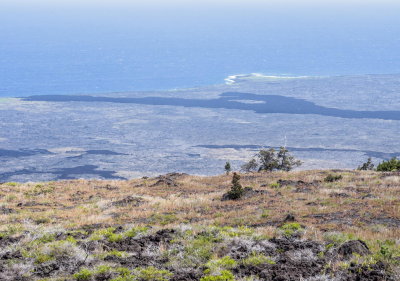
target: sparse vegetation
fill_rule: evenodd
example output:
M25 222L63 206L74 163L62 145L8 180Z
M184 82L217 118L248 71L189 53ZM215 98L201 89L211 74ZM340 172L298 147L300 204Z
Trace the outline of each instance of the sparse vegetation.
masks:
M305 280L318 280L319 276L356 280L361 276L374 276L380 280L397 280L400 256L399 231L400 219L400 178L397 173L368 171L312 171L259 173L212 177L199 177L186 175L164 176L162 184L158 184L160 177L125 181L68 181L36 184L32 183L19 184L15 187L0 183L0 259L0 280L64 281L81 280L129 281L150 280L254 280L266 279L284 273L288 280L296 280L300 271ZM241 186L245 193L240 200L221 201L223 189ZM328 174L342 177L339 182L324 181ZM289 221L286 214L292 214L294 219ZM51 185L53 191L42 193ZM247 195L247 185L254 189ZM113 186L112 190L98 187Z

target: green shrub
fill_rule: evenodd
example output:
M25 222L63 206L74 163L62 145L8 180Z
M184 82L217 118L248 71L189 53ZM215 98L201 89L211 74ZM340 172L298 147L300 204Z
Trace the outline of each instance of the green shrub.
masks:
M100 229L95 231L89 238L89 240L94 241L96 241L101 240L105 238L109 239L109 237L114 235L115 228L114 227L110 227L108 228ZM115 237L111 238L114 239Z
M265 209L262 211L261 218L266 218L270 217L270 211L266 209Z
M101 265L97 267L95 273L93 274L100 275L112 272L114 271L112 267L107 265Z
M324 178L324 181L327 182L333 182L338 181L342 179L342 175L338 175L330 174Z
M280 184L278 183L272 183L268 186L271 188L279 188L280 186Z
M213 275L207 275L201 278L200 281L234 281L235 279L233 274L228 270L222 270L219 274Z
M47 186L40 184L36 184L32 190L25 192L25 195L30 196L37 196L39 195L53 192L55 188L53 185L49 185Z
M55 235L56 234L51 234L47 233L38 238L34 240L33 241L34 244L43 244L52 242L56 240Z
M99 257L103 259L107 257L113 256L116 257L121 257L119 258L126 257L127 255L127 253L122 251L119 251L115 249L112 250L99 255Z
M42 253L38 253L36 256L35 260L35 264L41 264L54 259L55 258L51 255L46 254Z
M86 281L90 280L93 275L93 274L90 270L86 269L81 269L79 272L74 274L73 277L78 281Z
M121 276L124 277L130 276L131 275L131 271L127 268L123 267L119 267L114 270Z
M135 277L131 275L126 275L128 276L119 276L110 280L111 281L136 281Z
M303 232L303 228L299 223L293 222L295 223L289 223L285 224L279 228L279 230L281 233L283 235L287 237L291 237L302 233Z
M111 234L107 236L108 241L111 242L118 242L123 240L124 236L122 234L118 234L112 233Z
M166 281L170 280L173 275L170 271L158 269L152 266L144 268L137 268L134 270L134 274L138 281Z
M399 160L395 157L393 157L393 158L387 161L384 161L377 166L377 171L389 171L387 172L394 171L399 171L400 169L400 160Z
M348 241L358 239L352 234L350 234L338 232L328 232L324 234L324 240L334 245L339 245Z
M271 258L265 256L264 254L254 252L246 258L242 260L242 263L245 265L253 265L255 266L263 264L275 264L275 260L274 262Z
M395 242L397 241L393 240L386 240L384 241L378 241L379 247L380 247L378 255L378 258L382 259L391 263L400 264L400 245Z
M124 233L124 236L129 237L135 237L139 234L144 233L148 231L148 228L146 227L134 227L130 229Z
M206 273L213 272L214 272L221 269L230 269L236 267L237 263L237 262L230 257L229 256L225 256L225 257L218 259L213 259L206 263L206 267L207 267Z
M179 250L179 251L173 248L165 253L165 254L169 261L169 265L173 267L175 266L181 268L197 268L202 266L212 257L213 253L216 243L222 241L218 231L213 229L207 229L199 234L195 234L191 232L186 232L184 236L180 240L174 241L174 243L183 245L183 252Z

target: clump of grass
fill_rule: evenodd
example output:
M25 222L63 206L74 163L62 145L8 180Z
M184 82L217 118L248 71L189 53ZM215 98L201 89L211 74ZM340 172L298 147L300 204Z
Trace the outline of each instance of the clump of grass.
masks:
M327 182L335 182L341 180L343 178L342 175L330 174L324 178L324 181Z
M135 237L140 234L146 233L148 230L148 228L146 227L134 227L130 229L125 232L124 231L124 236L127 237Z
M262 211L261 218L266 218L270 217L270 211L266 209L265 209Z
M335 245L339 245L348 241L357 239L354 234L345 233L337 232L326 232L323 237L325 241L326 241Z
M93 272L88 269L84 268L85 269L82 269L78 272L73 275L74 279L78 281L87 281L91 279L93 275Z
M213 275L208 275L204 276L199 280L202 281L234 281L235 279L235 278L231 271L227 270L223 270L217 274Z
M400 244L394 240L389 239L387 240L381 241L379 240L377 241L379 246L379 251L376 255L376 259L383 260L389 263L397 265L400 265Z
M205 273L208 273L222 269L231 269L237 266L237 262L230 257L229 256L225 256L225 257L218 259L213 259L207 262L206 264L207 270L206 269Z
M17 196L13 194L8 194L10 195L6 195L4 199L6 202L12 202L16 200L17 198Z
M277 183L272 183L268 186L271 188L279 188L280 186L280 184L276 182Z
M294 223L289 223L285 224L278 229L278 233L286 237L290 237L299 236L304 232L304 228L298 223L296 222L292 222Z
M127 256L127 253L122 251L120 251L113 249L113 250L106 252L98 256L101 258L104 259L112 256L122 258Z
M55 190L55 186L51 185L36 184L32 189L26 192L25 191L25 195L29 197L30 196L36 196L44 194L51 193Z
M204 272L205 276L204 276L199 280L204 281L214 281L225 280L232 281L234 280L234 276L230 270L228 269L232 269L237 266L237 262L230 257L229 256L225 256L225 257L218 259L213 259L206 263L207 268Z
M158 224L164 226L173 223L177 221L177 218L175 214L171 213L166 213L168 214L153 214L150 218L150 222L152 222L154 224Z
M270 257L268 257L263 254L254 252L242 261L243 264L248 266L249 265L257 266L263 264L275 264L275 260L274 262Z
M134 271L134 275L137 279L134 280L143 281L167 281L171 279L173 275L170 271L166 270L158 269L152 266L148 266L150 267L143 267L145 268L140 267L135 269Z

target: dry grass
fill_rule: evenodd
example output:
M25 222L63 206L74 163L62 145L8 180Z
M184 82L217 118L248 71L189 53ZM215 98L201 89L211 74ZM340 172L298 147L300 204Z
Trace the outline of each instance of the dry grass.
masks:
M336 231L352 233L365 239L398 239L400 235L400 174L390 173L348 171L303 171L299 172L285 172L242 174L241 182L243 186L249 186L258 190L264 190L268 193L236 201L220 201L222 194L229 189L231 176L225 175L210 177L201 177L185 175L172 176L170 180L177 185L156 184L159 178L137 179L125 181L76 180L42 183L30 183L20 184L6 183L0 185L0 231L29 221L34 224L49 225L60 225L66 228L79 228L85 225L97 224L112 225L131 223L137 225L172 226L184 223L203 225L246 225L256 227L262 232L271 235L273 227L280 225L286 214L293 214L296 220L307 227L307 236L318 239L325 231ZM278 187L274 185L279 179L314 183L314 185L300 186L294 183ZM342 179L335 182L325 182L324 178L331 173L343 175ZM112 203L131 197L136 198L133 202L117 205Z

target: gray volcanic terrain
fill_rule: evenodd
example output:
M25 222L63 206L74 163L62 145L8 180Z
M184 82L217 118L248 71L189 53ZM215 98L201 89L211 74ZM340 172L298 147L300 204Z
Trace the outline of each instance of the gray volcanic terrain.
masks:
M197 174L211 175L221 173L225 162L230 160L236 170L260 148L277 147L285 144L294 155L305 162L300 169L355 168L371 156L375 163L391 157L400 156L399 137L400 121L400 75L377 75L326 77L268 77L257 75L243 75L228 78L226 84L200 88L165 91L59 96L39 96L0 99L0 181L41 181L58 179L93 178L121 179L176 171Z

